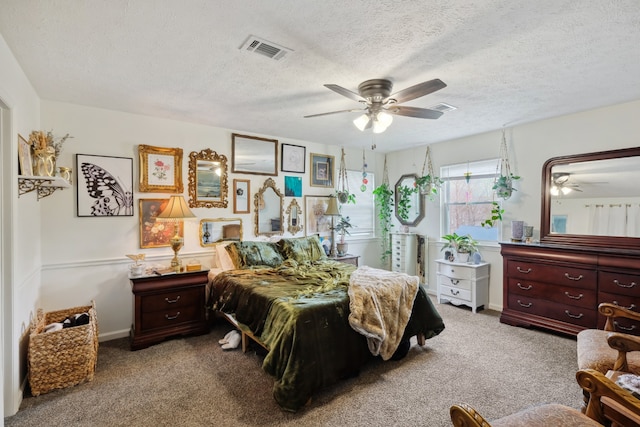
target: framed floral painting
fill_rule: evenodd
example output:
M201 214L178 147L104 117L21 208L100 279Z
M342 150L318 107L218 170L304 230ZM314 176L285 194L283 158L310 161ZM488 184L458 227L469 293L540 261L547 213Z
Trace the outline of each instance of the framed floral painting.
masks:
M157 216L166 206L170 199L139 199L139 221L140 243L140 248L170 247L170 239L175 235L174 222L156 221ZM178 221L179 235L184 237L184 221Z
M140 163L140 173L139 192L183 193L182 170L182 160L183 150L179 148L154 147L146 145L139 145L138 148Z

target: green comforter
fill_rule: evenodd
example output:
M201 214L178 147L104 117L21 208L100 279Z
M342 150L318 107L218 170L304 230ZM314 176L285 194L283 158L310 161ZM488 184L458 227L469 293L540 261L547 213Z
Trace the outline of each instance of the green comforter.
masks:
M339 380L356 374L365 362L373 357L369 351L365 337L352 329L348 322L349 308L348 288L350 274L356 269L353 265L327 260L299 264L289 259L277 268L258 268L225 271L216 276L211 285L211 298L213 309L235 314L236 320L251 330L269 349L263 363L263 369L275 377L274 398L283 409L296 411L308 402L314 392ZM406 339L421 332L429 339L444 330L444 325L424 289L420 287L409 323L405 330Z

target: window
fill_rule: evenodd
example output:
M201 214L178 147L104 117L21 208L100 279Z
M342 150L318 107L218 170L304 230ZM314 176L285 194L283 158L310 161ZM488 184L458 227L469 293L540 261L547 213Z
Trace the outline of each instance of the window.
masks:
M440 175L444 181L441 192L442 196L441 213L443 234L471 235L475 239L481 241L498 241L500 237L500 228L496 224L491 228L482 227L481 223L491 217L492 203L495 199L493 187L496 177L499 173L498 169L499 159L488 160L447 166L441 168Z
M362 171L347 170L347 179L349 191L356 196L356 204L350 203L342 204L340 208L341 214L350 218L350 222L353 226L349 231L351 237L375 237L375 210L373 192L375 185L374 174L371 172L367 172L367 183L365 192L361 192L362 180Z

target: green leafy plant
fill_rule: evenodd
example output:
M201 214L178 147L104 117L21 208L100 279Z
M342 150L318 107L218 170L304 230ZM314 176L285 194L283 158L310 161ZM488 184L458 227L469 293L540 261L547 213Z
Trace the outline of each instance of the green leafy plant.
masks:
M506 200L510 197L513 191L517 191L513 186L513 181L520 179L520 176L515 175L511 173L508 175L500 175L496 180L493 185L492 189L495 190L497 195L502 198Z
M418 177L415 182L417 187L421 194L426 195L432 200L434 196L438 194L438 190L444 182L442 179L436 176L432 177L431 175L423 175L425 176Z
M503 218L502 215L504 213L504 209L502 209L499 203L493 200L491 214L490 218L480 223L482 227L490 228L494 226L498 221L502 221Z
M407 221L409 217L409 212L411 208L411 195L417 192L419 190L415 187L403 186L398 187L398 200L396 208L396 211L398 215L403 221Z
M445 242L441 250L449 249L453 249L458 253L472 253L478 251L478 242L469 235L460 236L454 233L442 236L442 238Z
M374 199L377 210L381 233L381 244L382 248L381 261L386 262L391 252L389 246L389 236L391 229L393 226L392 220L393 210L393 196L394 194L388 183L384 183L373 190Z
M335 192L337 199L341 204L345 204L350 203L355 204L356 202L356 197L354 193L351 193L347 190L339 190Z
M350 217L346 216L341 216L337 224L332 228L339 233L340 237L340 243L345 243L345 235L350 235L348 229L354 227L350 222Z

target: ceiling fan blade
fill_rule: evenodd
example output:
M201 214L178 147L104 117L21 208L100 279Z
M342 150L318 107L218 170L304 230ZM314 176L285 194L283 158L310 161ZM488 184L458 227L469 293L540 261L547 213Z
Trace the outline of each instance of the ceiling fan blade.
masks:
M361 96L357 93L351 91L345 88L335 84L325 84L324 86L333 91L350 99L360 102L367 102L366 99Z
M315 117L330 115L335 114L347 112L366 112L366 110L360 109L349 109L345 110L342 110L330 112L308 115L304 116L304 118L308 118Z
M447 86L446 84L439 79L434 79L410 87L395 93L386 98L383 102L393 99L399 104L405 102L418 98L442 89Z
M437 119L444 114L443 112L434 110L414 107L404 106L397 106L395 105L385 110L385 111L391 114L412 117L416 118L433 119Z

